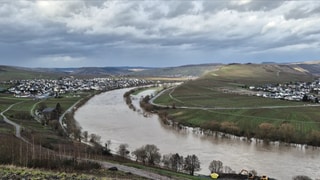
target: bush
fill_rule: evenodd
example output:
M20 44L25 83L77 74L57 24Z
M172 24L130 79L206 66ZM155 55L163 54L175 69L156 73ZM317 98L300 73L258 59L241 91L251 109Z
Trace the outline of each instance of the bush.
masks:
M294 177L293 176L293 180L312 180L310 177L302 175L299 175Z

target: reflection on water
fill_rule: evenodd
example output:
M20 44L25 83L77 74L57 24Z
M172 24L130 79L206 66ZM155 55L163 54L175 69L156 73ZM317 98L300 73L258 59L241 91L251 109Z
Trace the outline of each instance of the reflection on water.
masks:
M155 144L160 150L161 154L174 153L178 153L184 156L194 154L198 156L201 162L201 174L209 174L208 165L213 160L220 160L227 166L238 172L242 169L250 170L255 169L259 174L263 174L280 179L290 179L296 175L306 175L312 178L320 178L320 150L301 146L294 147L277 143L271 145L263 143L258 143L254 140L250 142L238 137L224 137L212 135L209 136L199 132L194 133L192 128L177 128L163 124L156 115L144 116L138 111L133 111L127 107L123 99L123 94L129 89L121 89L100 94L92 98L82 107L77 110L75 114L75 118L80 124L84 130L100 135L103 143L110 139L112 143L111 148L115 151L120 143L127 143L131 151L146 144ZM132 102L137 109L139 106L138 97ZM143 93L151 94L151 91Z

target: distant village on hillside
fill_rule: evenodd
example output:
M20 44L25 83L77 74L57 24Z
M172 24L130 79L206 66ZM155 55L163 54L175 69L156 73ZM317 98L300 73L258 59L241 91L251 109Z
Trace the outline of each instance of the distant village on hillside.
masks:
M253 91L257 91L255 94L256 96L268 98L279 99L293 101L303 101L308 102L319 103L320 87L320 79L312 82L294 82L289 83L272 85L256 86L249 86L248 88Z
M82 79L77 79L71 76L72 77L65 77L58 80L41 79L29 80L11 80L5 83L13 86L7 90L16 97L28 97L36 99L41 99L51 97L57 97L63 94L68 93L83 91L88 91L92 90L103 91L122 88L139 86L144 85L153 84L156 82L149 80L140 79L122 78L104 78ZM281 84L269 84L261 86L252 86L246 87L250 90L255 92L249 94L266 98L280 99L291 101L303 101L308 102L319 103L320 89L320 79L310 82L293 82Z
M13 86L7 90L8 92L13 94L16 97L28 97L36 99L42 99L54 96L57 97L63 94L68 93L83 91L97 90L98 91L105 91L115 89L132 87L151 84L155 83L153 81L141 79L119 78L104 78L82 79L76 79L73 77L66 77L59 80L38 79L34 80L12 80L5 83Z

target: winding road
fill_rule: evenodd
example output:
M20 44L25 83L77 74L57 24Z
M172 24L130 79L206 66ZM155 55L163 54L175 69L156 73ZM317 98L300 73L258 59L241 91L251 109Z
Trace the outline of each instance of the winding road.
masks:
M166 176L163 176L152 172L141 169L139 169L132 167L122 165L108 162L102 161L95 161L99 163L105 168L117 167L117 169L124 172L128 172L136 175L150 179L157 180L172 180L174 179Z
M42 100L38 102L33 105L30 111L30 115L38 122L41 123L41 119L36 115L35 114L35 109L38 104L44 101Z
M132 167L127 166L109 162L103 161L98 161L90 159L85 159L89 161L94 161L100 163L104 168L117 167L117 169L124 172L128 172L136 175L150 179L159 180L171 180L173 179L165 176L164 176L151 172L145 170L139 169ZM16 105L21 103L23 102L19 102L9 106L9 107L0 113L0 114L3 118L4 122L5 122L15 127L15 136L23 141L27 143L29 143L26 139L21 136L21 129L22 127L18 124L8 119L4 114L6 112ZM62 121L65 115L71 111L82 99L80 99L70 107L60 116L59 121L61 125L66 133L66 129L62 125ZM35 116L31 111L31 115ZM35 107L37 103L33 106Z
M64 125L63 124L63 120L66 114L70 112L72 112L73 108L80 102L81 102L81 100L85 99L83 98L80 99L71 106L59 117L59 121L60 125L66 134L67 134L67 131Z
M15 136L20 139L27 143L29 143L28 141L21 136L21 126L18 124L8 119L8 118L3 114L9 110L15 105L22 103L23 102L19 102L11 105L6 109L0 113L0 114L3 118L4 121L9 124L15 127Z

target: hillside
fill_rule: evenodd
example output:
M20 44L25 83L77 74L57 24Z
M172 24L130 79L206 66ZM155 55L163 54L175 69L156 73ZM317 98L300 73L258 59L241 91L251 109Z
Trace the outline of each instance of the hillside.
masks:
M198 77L202 75L207 72L214 70L221 66L223 64L200 64L198 65L188 65L176 67L159 68L144 70L145 71L134 72L130 74L132 75L142 76L153 77Z
M36 71L30 68L15 67L9 66L1 66L0 64L0 81L7 80L29 79L33 79L37 78L38 79L43 78L50 79L57 78L62 75L62 73L50 72L46 71L40 72L41 71Z
M266 64L230 64L222 67L215 71L210 72L203 77L206 78L211 78L217 80L231 81L235 82L244 83L258 84L287 82L294 81L312 81L313 75L307 71L299 69L295 67L288 65Z
M320 74L320 63L316 62L311 63L309 62L301 62L303 63L287 64L278 64L274 63L262 64L232 64L228 65L218 64L205 64L187 65L175 67L158 68L144 67L100 67L62 68L30 68L7 66L0 66L0 80L19 79L48 78L56 78L70 75L78 77L95 77L121 75L147 77L173 77L177 78L184 77L184 78L189 77L193 78L202 76L210 71L212 75L231 79L237 79L240 77L245 80L253 80L258 78L259 76L272 81L286 81L290 79L301 79L300 74L304 77L312 75L319 76Z
M70 68L28 68L20 67L4 66L0 66L0 73L1 77L0 80L24 79L45 78L51 79L70 75L78 77L97 77L119 75L135 76L144 77L198 77L202 75L206 72L211 71L215 69L221 65L218 64L202 64L198 65L188 65L176 67L159 68L141 67L92 67Z
M241 64L229 64L231 65L222 66L218 69L207 73L201 77L195 80L189 81L177 87L170 95L177 98L168 98L161 96L157 99L158 103L162 103L166 105L172 105L174 102L176 105L204 107L229 107L231 102L233 106L241 107L246 106L255 106L261 104L262 102L266 105L287 104L285 101L281 102L272 100L264 99L259 101L253 97L241 96L241 94L254 94L243 87L247 87L255 85L262 85L295 82L310 82L313 80L313 76L309 73L297 70L287 65L281 65ZM234 102L232 98L237 98L237 103ZM253 101L248 101L249 99L253 99Z
M314 140L313 136L320 131L318 118L319 114L319 104L312 104L305 106L308 102L281 100L274 98L264 98L257 95L258 91L252 91L247 87L261 85L265 87L274 84L294 84L294 82L310 82L314 79L311 74L300 69L295 68L288 65L252 64L230 64L219 68L218 70L212 71L195 80L189 81L173 89L166 91L154 100L154 103L163 107L171 107L160 114L168 114L169 119L187 126L200 127L216 131L224 132L240 136L254 137L271 140L288 142L303 143L316 145L320 144L319 140ZM288 136L283 135L282 131L288 126L292 130ZM270 130L261 129L266 122L270 126ZM265 131L272 132L267 134L261 133ZM293 92L297 92L297 90L292 90Z
M301 68L307 72L308 72L316 76L320 76L320 61L307 61L309 62L296 63L291 66L296 67L297 67Z

